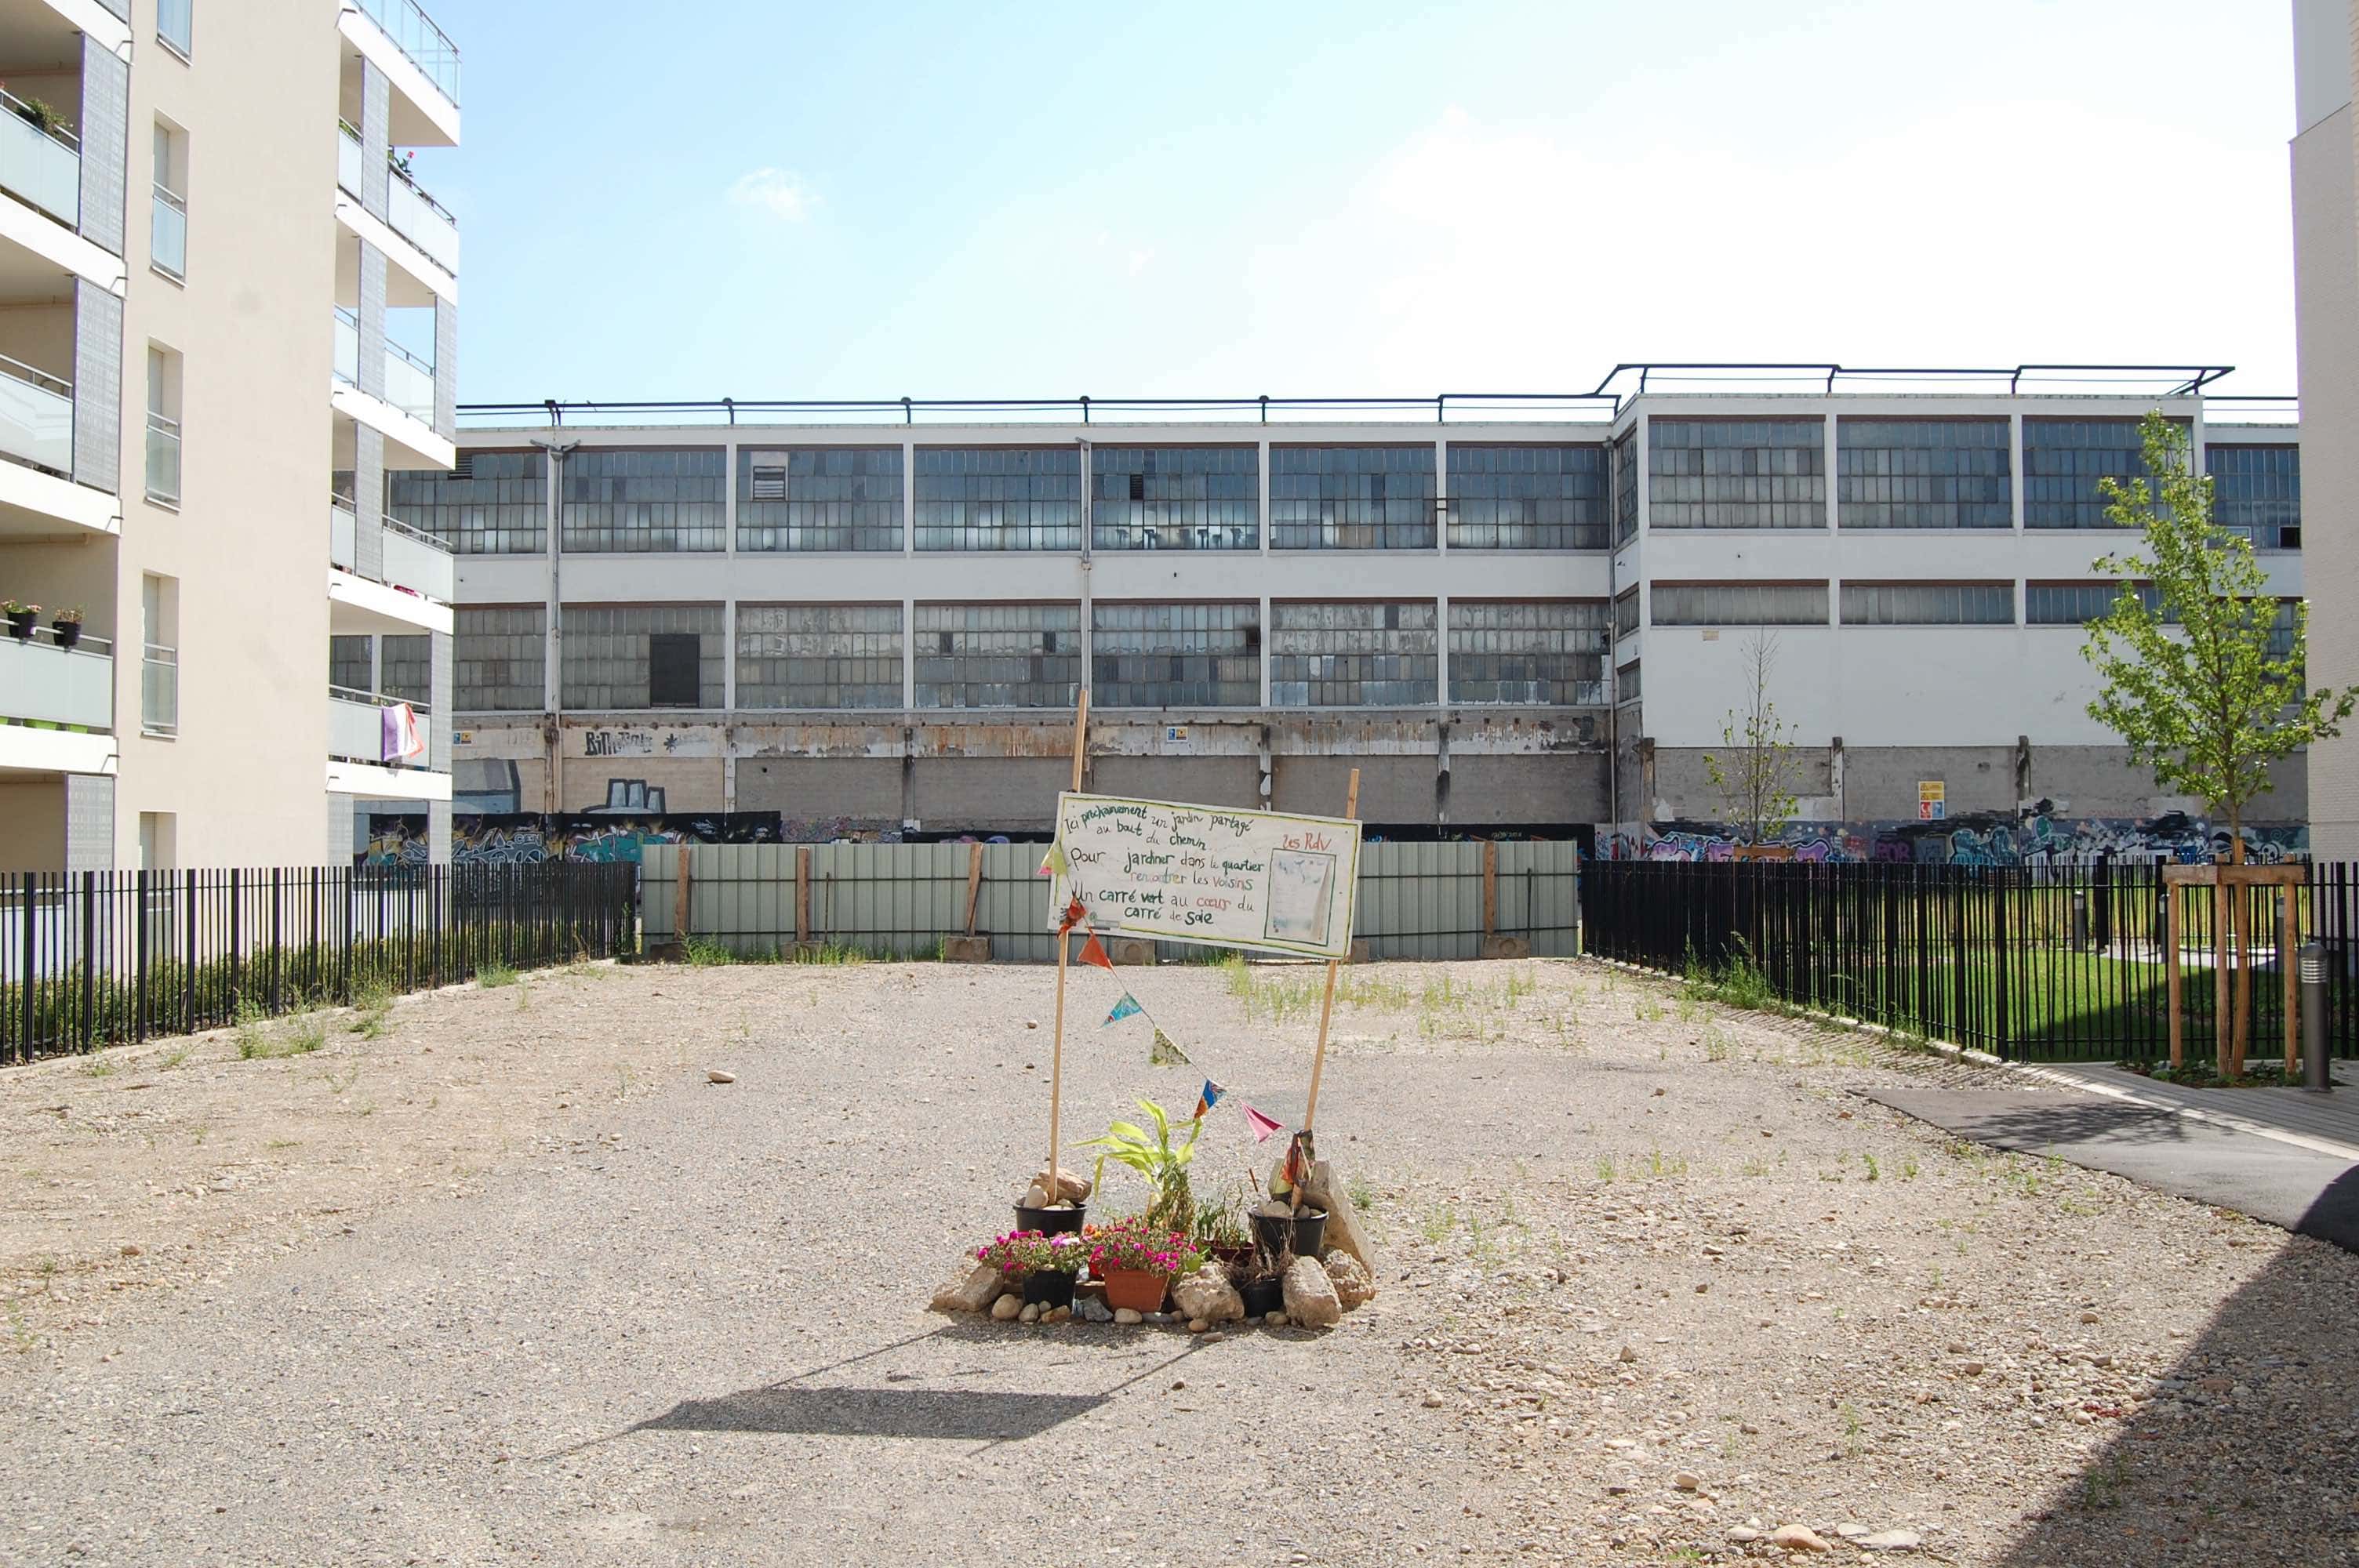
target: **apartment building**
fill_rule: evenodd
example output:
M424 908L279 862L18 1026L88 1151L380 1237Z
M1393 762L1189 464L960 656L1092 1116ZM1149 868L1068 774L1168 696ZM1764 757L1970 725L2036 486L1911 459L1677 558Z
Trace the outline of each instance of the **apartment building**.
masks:
M2154 407L2187 423L2228 523L2255 539L2281 597L2300 594L2299 453L2289 412L2203 396L2216 373L2012 372L1856 375L1828 366L1756 373L1627 366L1579 399L1436 399L1414 406L1208 405L647 406L639 423L585 425L560 405L470 410L455 470L393 475L392 514L457 552L454 778L462 812L777 813L787 838L1038 833L1065 780L1075 697L1091 689L1091 788L1297 811L1340 811L1354 767L1362 817L1394 835L1527 831L1638 849L1667 826L1719 816L1701 761L1747 693L1748 648L1765 631L1777 643L1770 693L1804 754L1804 818L1834 827L1984 813L2121 823L2180 811L2090 719L2081 624L2113 591L2091 568L2110 546L2097 478L2140 472L2136 419ZM2298 769L2267 815L2303 819Z
M2354 81L2359 66L2359 6L2351 0L2294 0L2297 126L2290 151L2295 234L2297 340L2299 387L2305 416L2302 449L2318 523L2305 553L2330 612L2316 614L2310 627L2308 666L2321 684L2340 687L2359 685L2359 618L2351 614L2359 582L2359 168L2354 157ZM2321 860L2359 860L2359 730L2312 748L2308 762L2314 851Z
M38 871L302 862L349 856L357 802L397 802L447 816L452 566L448 549L384 518L386 474L454 466L456 227L407 174L405 150L458 142L458 51L408 0L0 0L0 599L43 608L0 629L0 869ZM386 723L387 705L405 698L418 723Z

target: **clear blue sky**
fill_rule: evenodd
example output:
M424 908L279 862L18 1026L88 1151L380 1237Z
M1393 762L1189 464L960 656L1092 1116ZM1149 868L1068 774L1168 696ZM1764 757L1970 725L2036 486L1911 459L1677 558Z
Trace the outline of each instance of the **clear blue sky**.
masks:
M429 0L464 53L464 147L420 156L419 175L462 220L462 399L1326 394L1584 389L1617 359L1834 359L1881 365L2098 360L2238 363L2233 390L2288 393L2294 387L2287 143L2294 126L2286 0L1897 0L1843 5L1599 0L1452 5L854 5L723 0L670 6L605 0Z

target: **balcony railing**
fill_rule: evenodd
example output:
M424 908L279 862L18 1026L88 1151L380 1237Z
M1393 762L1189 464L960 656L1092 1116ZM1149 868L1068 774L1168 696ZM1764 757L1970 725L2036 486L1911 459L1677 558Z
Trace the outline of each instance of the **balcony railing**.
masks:
M111 730L114 681L113 646L106 640L84 635L73 648L60 645L51 628L37 628L32 640L20 642L12 635L0 635L0 718L103 732Z
M461 56L457 48L413 0L357 0L361 10L377 23L393 43L422 70L455 108L460 103Z
M0 453L60 475L70 475L72 468L73 408L71 383L5 356L0 356Z
M72 229L79 226L80 153L77 140L61 126L44 128L39 110L0 89L0 187Z
M425 705L410 703L417 719L419 739L426 747L407 760L386 757L385 710L406 700L387 695L331 686L329 689L330 755L342 760L415 768L425 767L431 753L431 716Z
M179 421L160 413L148 412L146 444L146 494L149 500L177 505L181 492L181 434Z
M331 502L331 565L346 571L356 570L356 543L357 523L355 513L346 503L339 499Z
M365 159L359 134L355 128L339 120L338 185L357 200L364 201L364 173Z
M178 731L178 680L177 648L166 645L147 643L143 647L141 729L143 733L158 736L176 736Z
M389 341L385 351L385 398L392 406L430 426L434 423L436 404L434 368Z
M338 306L334 310L334 341L332 372L335 379L354 386L358 386L359 346L359 325L356 313Z
M186 276L187 220L184 200L159 183L154 186L151 238L151 262L176 279Z
M442 541L388 517L383 520L384 580L396 587L406 589L440 603L451 603L455 593L455 568L452 552Z
M387 213L390 226L408 239L440 266L455 275L458 269L459 236L454 217L420 189L397 164L389 165Z

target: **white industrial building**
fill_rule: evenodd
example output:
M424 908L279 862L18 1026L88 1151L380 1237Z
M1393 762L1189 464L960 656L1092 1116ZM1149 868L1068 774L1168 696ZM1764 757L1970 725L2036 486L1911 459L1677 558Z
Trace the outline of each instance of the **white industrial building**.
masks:
M1771 694L1802 752L1804 847L1865 855L1890 827L1934 815L2056 844L2107 847L2180 810L2090 718L2081 624L2111 593L2091 563L2124 541L2105 526L2098 476L2138 473L2136 419L2152 408L2186 422L2227 524L2252 537L2281 598L2301 594L2299 447L2289 403L2207 396L2216 369L2054 367L1991 372L1852 372L1828 366L1624 366L1580 397L1167 404L534 406L465 410L455 470L391 476L389 513L458 555L453 767L460 813L776 813L785 838L1038 833L1064 779L1075 696L1092 688L1091 788L1314 812L1341 808L1348 770L1362 770L1361 816L1392 835L1508 833L1597 838L1603 849L1707 840L1718 810L1701 762L1747 692L1748 648L1762 627L1777 639ZM2306 816L2299 766L2260 815L2281 844Z

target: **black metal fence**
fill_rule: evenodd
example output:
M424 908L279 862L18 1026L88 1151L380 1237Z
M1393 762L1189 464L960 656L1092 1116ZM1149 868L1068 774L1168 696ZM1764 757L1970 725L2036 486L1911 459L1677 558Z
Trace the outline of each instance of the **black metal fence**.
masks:
M1760 989L1790 1004L1875 1022L2019 1060L2158 1060L2167 1057L2169 1022L2163 876L2159 867L2100 865L2085 868L1601 861L1582 869L1583 946L1595 955L1677 974L1702 972ZM2298 941L2319 940L2328 954L2329 1040L2336 1056L2359 1057L2359 867L2315 864L2295 894ZM2244 923L2253 960L2250 1059L2282 1056L2285 989L2277 934L2280 889L2249 890ZM2190 1057L2213 1054L2214 898L2210 888L2182 890L2180 935L2182 1042Z
M488 966L522 969L636 949L635 866L568 862L520 867L286 868L92 873L28 873L0 876L0 1062L18 1062L149 1037L222 1026L241 1019L463 981Z

